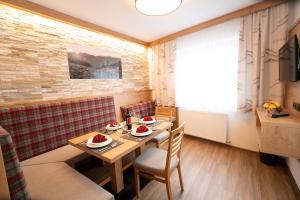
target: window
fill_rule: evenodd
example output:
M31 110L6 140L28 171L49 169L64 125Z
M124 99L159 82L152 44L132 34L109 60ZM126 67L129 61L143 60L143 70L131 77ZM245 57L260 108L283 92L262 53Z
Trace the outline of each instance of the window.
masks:
M228 112L235 111L237 106L237 86L238 64L239 34L239 20L233 20L177 39L176 62L176 70L175 74L176 82L176 101L178 107L197 111L220 112Z

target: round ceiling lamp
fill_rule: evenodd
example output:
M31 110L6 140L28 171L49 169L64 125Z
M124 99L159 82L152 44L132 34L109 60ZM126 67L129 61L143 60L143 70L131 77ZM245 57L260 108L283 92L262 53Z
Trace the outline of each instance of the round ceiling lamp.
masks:
M135 0L135 5L137 10L143 14L147 15L156 16L161 15L165 15L170 13L174 11L181 5L182 1L183 0Z

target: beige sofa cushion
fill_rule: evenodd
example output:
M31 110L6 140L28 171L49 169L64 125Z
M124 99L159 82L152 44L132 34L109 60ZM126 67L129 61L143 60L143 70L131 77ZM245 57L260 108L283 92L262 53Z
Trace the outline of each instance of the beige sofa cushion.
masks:
M160 175L161 176L165 175L165 170L167 155L167 151L163 149L154 148L150 148L146 150L135 160L134 164L135 165L133 166L142 171L152 174ZM177 166L178 166L179 162L178 156L174 156L171 160L170 168L172 172Z
M62 147L61 147L43 154L39 155L23 161L19 164L21 164L21 166L26 166L42 164L60 162L66 162L72 165L72 164L77 162L88 156L88 155L79 149L74 147L70 145L66 145Z
M61 162L57 163L52 163L36 165L26 166L22 167L25 177L28 189L32 200L64 200L68 199L77 200L112 200L114 199L113 195L108 192L98 185L76 171L65 163Z

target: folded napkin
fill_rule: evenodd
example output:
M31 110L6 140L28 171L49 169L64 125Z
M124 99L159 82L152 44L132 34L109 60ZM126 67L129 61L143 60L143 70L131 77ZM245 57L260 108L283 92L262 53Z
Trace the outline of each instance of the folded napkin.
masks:
M116 122L112 122L108 125L111 127L117 127L118 125L118 123Z
M98 143L105 142L107 140L106 137L100 134L98 134L94 136L92 142L94 143Z
M153 118L149 116L147 116L142 119L145 121L153 121Z
M137 133L143 133L148 131L149 129L145 126L141 125L143 126L139 126L136 130Z

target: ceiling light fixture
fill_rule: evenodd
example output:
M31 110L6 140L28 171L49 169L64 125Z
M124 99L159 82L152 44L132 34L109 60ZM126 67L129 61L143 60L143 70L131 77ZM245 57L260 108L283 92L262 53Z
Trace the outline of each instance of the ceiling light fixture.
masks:
M156 16L161 15L165 15L170 13L174 11L181 5L182 1L183 0L135 0L135 5L137 10L143 14L147 15Z

